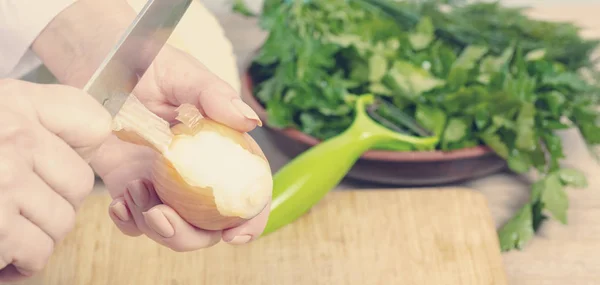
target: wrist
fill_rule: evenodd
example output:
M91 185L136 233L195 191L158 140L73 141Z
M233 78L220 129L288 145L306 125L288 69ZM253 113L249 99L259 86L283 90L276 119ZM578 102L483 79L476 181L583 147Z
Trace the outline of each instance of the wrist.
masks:
M124 0L79 0L60 13L49 23L32 44L32 49L46 66L61 83L81 88L90 77L119 38L136 16L135 10Z

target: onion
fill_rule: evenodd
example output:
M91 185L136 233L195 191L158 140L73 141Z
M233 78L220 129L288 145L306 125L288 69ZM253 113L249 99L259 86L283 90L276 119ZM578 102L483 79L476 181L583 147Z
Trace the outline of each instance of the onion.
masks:
M204 117L200 113L193 105L183 104L177 110L179 123L171 128L173 138L168 148L158 155L152 166L152 178L156 192L165 205L171 206L184 220L197 227L208 230L219 230L235 227L256 216L265 208L270 198L273 184L271 171L267 160L259 149L255 149L248 134L242 133L222 124Z

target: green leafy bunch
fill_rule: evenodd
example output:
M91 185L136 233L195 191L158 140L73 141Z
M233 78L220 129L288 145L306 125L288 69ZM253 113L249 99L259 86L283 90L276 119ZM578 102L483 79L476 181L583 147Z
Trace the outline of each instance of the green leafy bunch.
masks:
M381 107L379 121L401 125L404 117L412 118L439 137L438 150L448 151L485 144L508 163L509 169L520 174L536 171L539 179L533 183L530 201L499 230L502 250L520 249L530 240L547 213L560 222L567 224L568 201L565 187L587 187L585 176L581 172L559 165L564 156L560 137L555 132L576 127L590 146L600 144L599 86L595 83L596 73L591 55L599 42L580 38L577 27L568 23L552 23L527 18L521 9L504 7L497 3L458 4L439 1L339 0L318 1L297 0L284 1L266 0L260 19L261 25L270 34L250 68L257 97L267 110L269 125L282 128L291 127L322 140L335 136L347 128L354 118L350 97L370 92L394 108Z

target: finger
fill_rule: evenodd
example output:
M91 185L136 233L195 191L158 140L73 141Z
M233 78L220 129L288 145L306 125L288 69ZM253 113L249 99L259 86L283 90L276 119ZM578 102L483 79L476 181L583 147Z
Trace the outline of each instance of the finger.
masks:
M75 221L75 209L71 204L52 189L39 177L32 173L21 185L18 190L13 192L15 204L18 208L22 216L26 218L42 230L57 243L65 237L73 228Z
M107 164L97 168L107 189L114 200L109 207L109 216L122 233L129 236L138 236L143 233L137 226L125 197L126 188L125 181L132 181L149 177L149 170L148 166L152 161L153 156L146 153L146 149L138 146L132 145L133 147L115 141L111 141L111 146L105 146L101 147L97 163L100 164ZM104 153L108 154L105 157Z
M125 199L122 197L117 197L109 206L109 215L115 224L123 234L134 237L143 234L138 228L126 203Z
M146 224L142 213L161 203L154 191L150 191L151 183L146 179L136 179L127 184L124 196L125 204L127 205L136 226L143 234L160 243L161 238L160 234ZM163 229L162 235L169 231L168 227Z
M27 89L33 92L25 94L34 108L38 120L46 129L55 134L76 150L79 154L87 159L91 159L93 153L111 133L111 117L107 111L90 95L76 88L62 85L46 84L44 85L31 83L21 82L17 84L28 84Z
M48 186L60 195L73 206L77 210L85 198L93 189L95 181L94 173L90 166L64 141L54 134L40 126L36 133L37 138L40 142L33 151L33 158L34 172L38 174Z
M15 217L13 226L10 237L3 245L0 252L3 260L13 265L0 270L0 281L10 281L17 280L32 276L43 270L53 251L54 245L53 239L38 227L22 216Z
M261 235L267 223L270 211L270 203L268 203L261 213L255 217L241 225L237 227L225 230L222 234L223 241L224 241L230 244L239 245L248 243L254 240Z
M226 82L213 73L193 57L172 47L167 47L154 64L155 80L160 91L174 107L186 103L192 104L198 107L202 114L214 120L229 126L242 132L247 132L262 124L257 114L246 104L240 99L240 95ZM177 64L173 63L172 58L178 58ZM173 119L176 114L172 113Z
M146 180L137 180L128 185L127 192L125 197L127 205L130 205L130 209L137 226L142 232L155 241L176 251L188 251L206 247L214 244L220 241L220 231L205 231L194 227L186 222L168 206L162 204L151 184Z
M16 106L11 106L7 108L0 103L0 120L2 123L2 127L0 127L0 145L6 146L10 145L14 148L9 152L20 156L20 160L25 164L30 165L31 159L30 149L37 144L35 136L30 130L36 124L27 115L15 110L11 110L11 107L16 109ZM15 102L9 102L18 105L23 105ZM4 91L0 89L0 95Z
M200 229L189 224L178 215L177 212L167 205L160 204L143 213L147 225L159 233L161 228L171 226L173 229L173 235L161 235L161 243L176 251L181 252L191 251L200 249L210 247L218 243L221 239L221 231L209 231Z

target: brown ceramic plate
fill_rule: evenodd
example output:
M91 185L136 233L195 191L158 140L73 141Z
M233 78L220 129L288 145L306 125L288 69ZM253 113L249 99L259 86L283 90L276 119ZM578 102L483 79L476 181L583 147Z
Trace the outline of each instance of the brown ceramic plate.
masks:
M426 186L446 184L468 180L498 172L505 168L506 162L485 146L479 146L447 152L438 151L410 152L373 150L365 152L348 173L347 177L370 182L395 185L418 186ZM280 129L268 127L266 111L253 95L251 77L245 74L242 79L242 95L245 102L250 105L265 123L268 136L286 155L292 158L318 144L320 140L294 129Z

